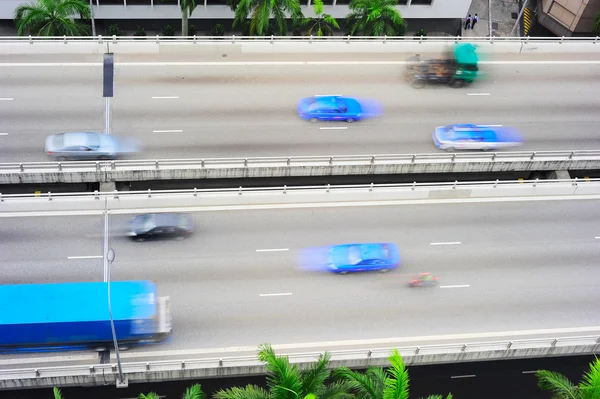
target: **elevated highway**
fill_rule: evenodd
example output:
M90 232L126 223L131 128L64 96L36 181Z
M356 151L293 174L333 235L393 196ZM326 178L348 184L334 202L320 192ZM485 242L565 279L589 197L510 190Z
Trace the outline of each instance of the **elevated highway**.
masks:
M598 329L590 322L600 317L597 305L600 279L594 271L600 251L596 221L598 214L596 194L570 200L550 191L533 201L521 196L466 201L462 198L399 203L314 204L310 207L279 209L275 206L193 209L199 232L186 242L133 243L123 236L127 215L143 209L133 209L111 216L111 244L117 255L113 270L114 280L145 278L157 281L160 293L172 297L174 332L172 343L126 354L124 362L174 360L181 375L181 359L249 356L255 344L268 341L290 351L359 350L399 346L416 355L416 347L432 345L435 356L445 353L438 345L453 345L452 356L420 359L424 362L476 359L478 355L464 356L463 343L488 342L474 352L503 351L493 356L517 356L516 352L506 351L509 340L547 339L537 345L547 350L519 352L518 356L550 356L565 352L552 352L554 337L574 336L566 347L584 345L583 353L594 352ZM26 215L1 213L0 265L3 283L38 283L58 281L101 281L103 275L101 258L102 216L52 215L31 212ZM299 249L325 244L383 240L399 243L404 265L395 273L340 276L302 272L296 268L296 254ZM431 290L411 290L404 285L412 275L427 270L440 276L442 286ZM3 369L29 367L27 357L1 356ZM86 364L84 360L61 359L62 364ZM34 359L36 369L52 362Z

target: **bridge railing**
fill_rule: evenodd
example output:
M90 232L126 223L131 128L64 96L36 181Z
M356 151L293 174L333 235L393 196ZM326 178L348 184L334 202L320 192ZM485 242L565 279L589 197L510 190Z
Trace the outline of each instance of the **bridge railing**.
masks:
M199 169L278 167L307 166L366 165L405 164L434 163L472 163L565 161L600 161L600 150L570 150L568 151L497 152L465 153L426 153L402 154L358 155L303 156L244 157L228 158L161 159L145 159L94 161L31 162L5 163L0 163L0 173L44 173L67 172L89 172L151 170L186 169Z
M111 42L151 42L164 43L191 42L198 43L219 41L238 42L261 42L265 43L284 42L343 42L354 43L367 41L374 42L411 42L416 41L439 42L454 42L464 40L473 43L491 43L495 42L524 43L531 41L539 42L558 43L568 42L573 43L596 43L600 40L600 36L592 37L497 37L428 36L424 37L404 36L327 36L323 37L309 36L214 36L135 36L103 36L99 35L94 37L90 36L50 36L46 37L28 36L0 36L0 43L22 42L37 43L55 43L94 42L100 43Z
M410 365L410 357L443 354L461 354L478 352L527 350L572 347L597 347L600 343L600 335L523 339L485 342L469 342L449 344L419 345L406 346L397 348L402 356L406 358ZM242 356L169 360L159 360L122 363L122 369L124 374L137 373L178 371L207 368L244 367L264 365L253 355ZM117 364L96 364L90 365L58 366L4 370L0 371L0 380L29 379L56 377L91 376L96 375L117 374ZM332 361L380 359L388 358L393 348L387 348L379 348L344 350L330 351ZM321 352L305 352L301 353L281 353L288 356L292 363L303 363L315 361L324 353Z
M0 202L37 199L56 200L72 200L76 199L97 200L105 198L124 199L133 199L167 197L174 197L183 198L187 197L218 196L269 195L303 193L301 194L333 193L357 193L380 192L398 190L434 189L458 189L463 188L476 189L514 187L524 188L531 187L539 187L568 186L577 187L581 184L592 184L595 188L600 182L600 178L591 178L583 179L575 178L573 179L499 180L491 181L462 181L431 183L425 182L378 184L330 185L296 186L252 187L191 189L161 190L150 190L101 192L97 191L91 192L48 192L12 194L0 194Z

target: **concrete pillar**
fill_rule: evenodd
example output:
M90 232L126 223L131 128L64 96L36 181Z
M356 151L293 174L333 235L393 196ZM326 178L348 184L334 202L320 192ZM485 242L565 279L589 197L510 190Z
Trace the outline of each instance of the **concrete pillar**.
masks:
M116 183L114 182L100 182L100 192L113 192L115 189L116 191Z
M566 180L571 179L571 177L568 170L559 170L557 171L551 171L547 172L546 177L547 179L554 180Z

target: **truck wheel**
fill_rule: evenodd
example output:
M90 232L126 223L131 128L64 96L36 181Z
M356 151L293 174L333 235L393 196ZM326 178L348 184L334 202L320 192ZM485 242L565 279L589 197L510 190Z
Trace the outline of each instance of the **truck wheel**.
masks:
M318 121L317 118L311 118L309 121L312 123L316 123Z
M451 82L451 86L454 88L460 88L464 86L465 85L465 81L460 79L456 79Z

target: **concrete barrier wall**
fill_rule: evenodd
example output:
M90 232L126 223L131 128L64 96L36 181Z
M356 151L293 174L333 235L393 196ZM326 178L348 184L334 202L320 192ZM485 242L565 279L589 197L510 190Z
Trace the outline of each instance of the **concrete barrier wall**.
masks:
M438 53L446 50L457 39L449 37L438 38L430 37L422 41L415 38L386 39L378 38L372 40L350 39L339 37L309 40L307 37L294 39L286 38L251 40L232 37L225 37L215 40L203 38L184 40L145 38L135 40L130 37L114 41L108 38L97 40L81 40L57 38L53 40L34 39L30 41L25 38L0 38L0 54L101 54L109 49L116 54L237 54L313 54L317 53L334 54L357 54ZM600 53L600 42L593 39L585 40L562 40L495 39L484 39L468 38L469 42L477 44L481 53L494 55L511 54L539 54L555 53L585 54Z
M165 191L98 193L34 195L5 195L0 198L0 217L35 215L40 212L55 213L60 216L66 212L73 214L101 214L104 209L104 196L106 196L109 208L113 214L129 214L151 209L196 211L226 209L255 209L279 207L320 206L331 204L360 205L366 202L383 204L408 201L507 198L517 198L559 196L567 198L590 198L600 195L600 180L585 182L572 180L564 181L543 180L538 182L500 182L448 184L382 185L339 186L307 188L282 188L211 190L182 190L178 192Z
M395 159L386 160L384 156L356 156L346 160L341 157L323 157L313 160L280 158L273 160L250 159L245 166L244 158L224 160L184 160L93 162L83 162L16 164L0 164L0 184L77 183L159 180L189 180L212 179L291 177L361 175L416 174L443 173L542 171L595 170L600 169L600 155L569 158L568 152L563 156L550 156L526 154L495 158L494 154L472 155L463 155L454 159L452 154L425 154L412 160L413 155L397 155Z
M506 343L495 345L502 348L494 348L494 344L474 349L466 349L467 345L433 349L428 353L426 346L418 351L416 347L408 348L398 348L407 366L464 362L503 360L537 357L550 357L594 354L599 349L594 339L590 338L578 344L555 346L548 343L515 349L506 349ZM123 372L129 384L135 383L167 381L222 377L236 377L262 375L266 374L266 368L253 357L234 359L208 359L179 361L128 363L123 363ZM116 365L103 365L60 367L12 370L3 370L0 379L0 389L17 389L80 386L102 386L116 384L118 377ZM386 350L366 351L336 355L333 351L329 367L336 368L341 366L358 369L363 369L370 366L389 366L388 358L391 349ZM314 363L318 354L290 355L290 361L303 369Z

